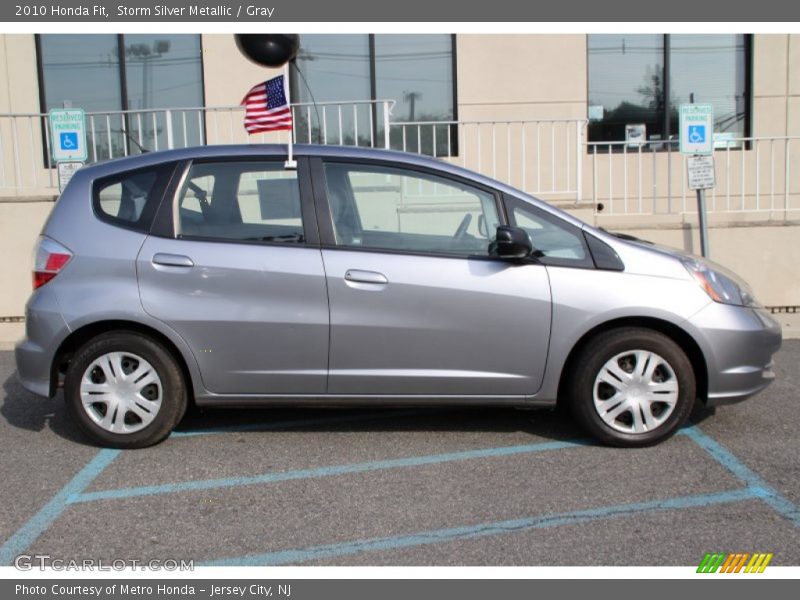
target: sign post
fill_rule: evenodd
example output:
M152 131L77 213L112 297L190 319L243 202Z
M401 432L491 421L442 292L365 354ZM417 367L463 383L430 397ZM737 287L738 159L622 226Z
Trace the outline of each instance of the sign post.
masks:
M680 152L687 156L686 162L690 189L695 189L697 193L697 203L701 250L702 256L707 257L709 253L705 200L705 189L713 188L715 184L713 152L714 125L713 112L713 104L681 104L680 109Z

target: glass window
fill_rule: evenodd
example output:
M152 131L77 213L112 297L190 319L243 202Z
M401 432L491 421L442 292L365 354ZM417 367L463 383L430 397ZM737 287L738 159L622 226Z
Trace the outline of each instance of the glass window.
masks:
M648 140L661 131L664 116L663 95L663 35L613 35L600 34L588 36L589 93L588 98L590 119L589 141L624 141L626 137L626 126L630 124L645 124ZM602 119L593 118L602 114Z
M198 107L203 105L202 54L200 36L192 35L123 35L125 59L127 109L137 111L156 109ZM153 123L152 114L143 113L144 119L129 118L128 131L147 149L167 148L166 124L160 114ZM196 113L187 113L185 120L180 114L173 117L173 138L183 142L185 132L186 145L199 145L203 140Z
M339 139L341 122L342 142L349 145L380 145L383 138L383 117L380 106L371 109L369 104L353 105L353 100L394 100L393 119L397 121L452 121L456 118L454 62L454 36L447 34L387 34L377 35L308 34L301 36L300 49L292 75L292 95L298 102L310 105L295 112L298 140L316 142ZM440 156L456 154L457 136L453 125L444 123L436 128L436 142L434 147L432 128L425 127L420 140L415 135L406 137L404 149ZM392 134L391 147L404 150L402 130L396 127ZM322 103L344 101L342 106L326 106Z
M445 122L454 120L453 43L450 35L410 34L375 35L375 61L376 95L377 99L394 99L397 103L393 111L394 121L418 122ZM392 148L438 156L447 156L454 148L448 148L448 125L437 126L436 148L434 149L433 130L430 126L422 129L421 140L416 135L406 136L404 148L402 130L397 128L393 131L391 143ZM456 137L454 131L450 131L451 144Z
M292 77L292 97L296 102L311 105L318 103L359 100L369 100L371 96L370 52L368 35L317 34L313 35L302 35L300 48L296 61L296 66L305 78L305 82ZM334 105L327 107L323 105L312 106L307 110L295 111L297 140L307 141L310 135L312 141L339 140L339 119L341 118L342 143L349 145L369 145L372 124L368 105L352 107L346 104L341 107Z
M111 176L100 180L95 184L94 195L95 199L94 204L96 213L108 221L143 231L149 230L151 222L162 196L164 187L173 167L169 165L144 169Z
M87 113L87 141L90 162L139 152L138 144L148 150L167 148L167 123L164 111L145 112L152 109L200 107L204 105L202 83L202 54L199 35L112 35L42 34L36 36L40 66L40 85L43 113L55 108L83 108ZM203 133L195 113L172 113L173 140L182 145L196 145L203 143ZM134 111L125 115L118 111Z
M261 162L222 162L218 163L197 163L192 166L179 193L177 209L177 232L179 237L197 237L226 240L300 243L304 241L298 180L296 171L284 169L282 163L269 164Z
M611 141L632 143L677 140L679 133L679 108L681 103L712 103L715 111L715 137L719 144L726 144L725 140L749 135L747 89L749 36L740 34L678 35L627 34L623 35L593 34L588 36L588 67L589 75L588 94L589 142Z
M494 196L484 191L440 177L396 168L327 164L325 168L329 199L337 243L344 246L431 253L488 256L488 245L494 238L499 221Z
M677 109L681 103L709 103L714 105L714 128L717 140L723 141L732 137L746 137L747 133L746 121L747 117L746 68L746 36L733 34L720 35L670 35L670 94L674 117L671 121L671 134L677 138L678 126Z
M527 204L517 200L511 200L509 204L509 217L512 225L522 228L528 233L536 257L545 264L573 266L592 266L592 262L583 239L581 230Z
M90 35L48 34L39 36L40 54L45 112L54 108L82 108L86 111L122 110L122 101L120 77L120 65L116 35Z
M58 108L82 108L88 113L99 111L119 111L123 109L121 82L121 69L118 50L118 35L92 35L49 34L38 36L41 80L42 112ZM105 119L95 119L93 129L87 126L87 147L94 150L99 158L123 155L124 141L121 134L123 126L122 118L118 114ZM95 157L90 153L90 160Z

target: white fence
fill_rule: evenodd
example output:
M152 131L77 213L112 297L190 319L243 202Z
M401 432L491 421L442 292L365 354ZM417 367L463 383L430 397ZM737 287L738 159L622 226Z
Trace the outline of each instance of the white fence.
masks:
M692 213L697 211L694 192L688 189L685 157L679 153L677 141L659 142L636 145L619 142L599 142L587 144L590 165L588 169L591 186L590 199L608 215L646 215ZM778 136L774 137L744 137L716 141L714 154L716 186L706 192L706 206L709 213L758 213L786 219L800 209L800 136Z
M237 106L197 107L127 111L86 112L88 162L96 162L137 154L142 152L209 144L284 142L288 140L288 132L248 135L243 126L245 107ZM55 193L58 184L54 166L51 161L52 152L48 114L44 113L17 114L0 114L0 196L32 196ZM355 101L292 105L294 138L296 142L387 147L390 115L394 100L373 101Z
M688 190L684 157L679 154L676 141L650 141L636 146L625 142L586 142L586 119L397 122L390 118L394 100L293 104L294 128L292 134L296 142L391 148L430 155L482 173L550 201L592 207L602 216L671 215L696 212L694 193ZM715 155L717 187L707 193L707 207L710 213L751 215L755 218L798 218L800 209L800 135L718 140ZM87 113L87 139L91 163L151 150L209 144L288 141L288 132L248 136L243 127L243 107L236 106ZM50 146L47 114L0 114L0 197L54 195L57 187L56 175L49 162Z
M534 195L554 199L570 199L580 202L582 198L583 138L586 119L542 119L542 120L401 122L391 123L390 143L392 148L438 157L500 180Z

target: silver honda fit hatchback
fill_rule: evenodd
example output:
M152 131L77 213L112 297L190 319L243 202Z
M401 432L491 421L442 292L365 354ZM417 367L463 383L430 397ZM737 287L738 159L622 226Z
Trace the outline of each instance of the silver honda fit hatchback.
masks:
M602 231L517 190L467 170L421 156L360 148L297 146L297 168L286 169L285 146L210 146L148 154L81 168L57 202L37 244L31 297L26 308L27 337L16 346L17 371L26 389L50 397L61 387L70 412L82 430L98 444L124 448L147 447L168 437L191 401L201 406L482 405L528 407L568 406L579 423L601 442L621 446L644 446L665 439L684 423L696 400L712 405L740 401L760 391L773 380L772 357L781 344L780 328L737 276L709 261Z

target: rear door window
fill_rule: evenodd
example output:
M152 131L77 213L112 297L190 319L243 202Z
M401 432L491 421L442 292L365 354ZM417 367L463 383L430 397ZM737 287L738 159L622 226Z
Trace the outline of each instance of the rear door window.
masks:
M285 170L283 163L254 161L198 162L192 165L178 194L176 226L178 237L239 241L289 243L301 243L305 241L297 170Z
M94 186L94 210L98 217L107 222L124 227L144 232L149 231L155 213L163 197L164 191L174 169L175 164L168 164L121 173L98 179Z

